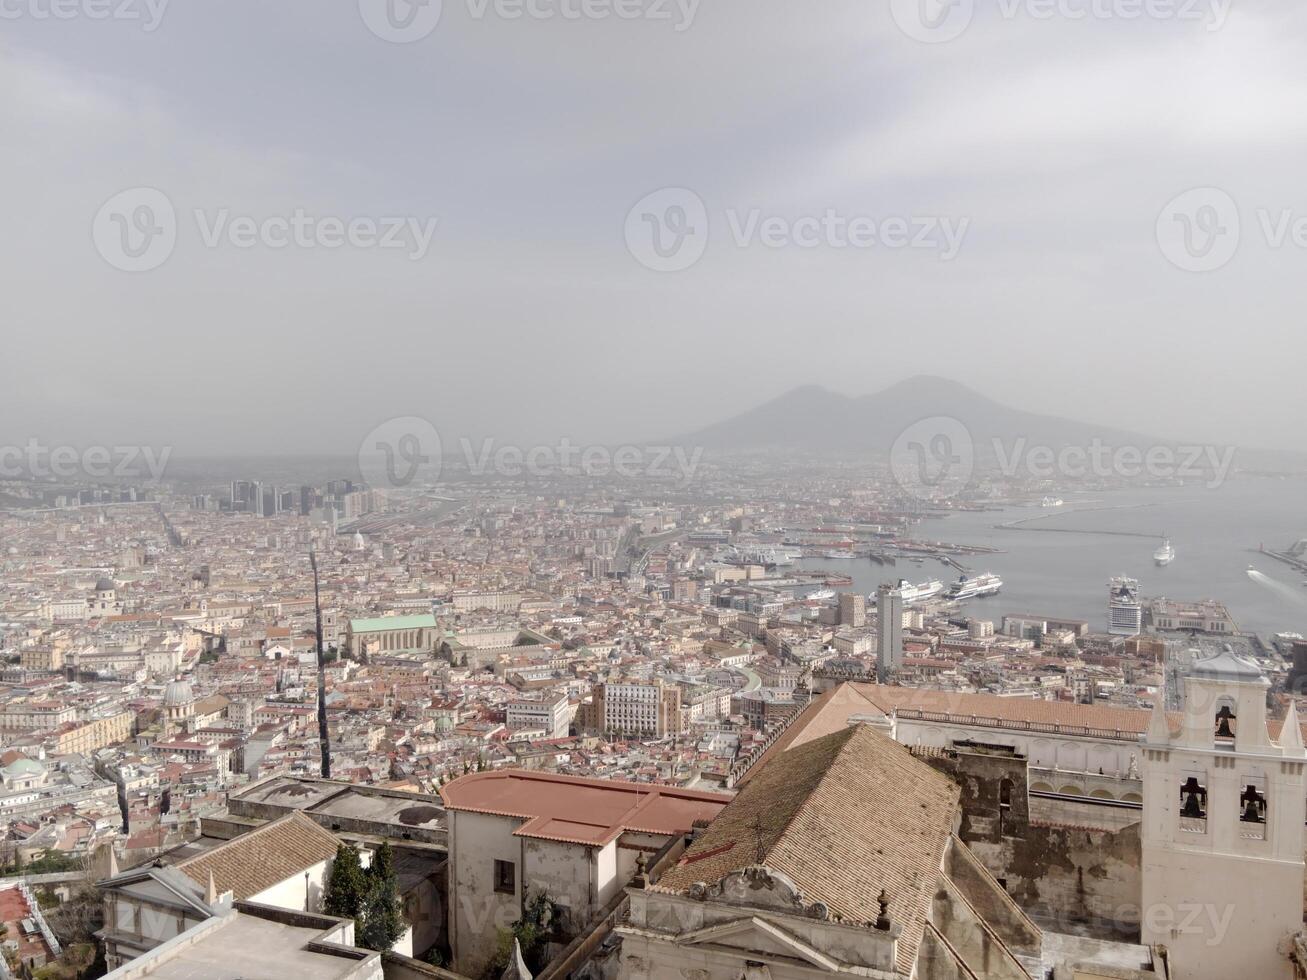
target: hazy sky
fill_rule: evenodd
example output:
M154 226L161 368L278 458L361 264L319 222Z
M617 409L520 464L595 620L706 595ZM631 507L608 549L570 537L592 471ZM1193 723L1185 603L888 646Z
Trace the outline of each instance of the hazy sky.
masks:
M910 38L915 0L704 0L693 12L671 0L622 0L635 19L509 17L508 0L448 0L432 33L408 44L379 39L373 0L174 0L151 32L141 20L94 19L100 4L153 18L146 0L0 0L1 363L0 442L172 444L179 453L353 452L366 432L393 415L430 417L445 438L622 440L685 432L808 382L859 395L920 372L955 377L1008 404L1166 435L1305 448L1303 301L1307 269L1307 190L1307 6L1298 0L1148 0L1173 16L1132 16L1143 0L1064 0L1044 19L1045 0L979 0L972 22L955 40ZM298 211L316 218L438 220L429 249L357 247L237 245L232 220L290 218ZM707 210L706 252L682 272L647 269L627 246L628 212L644 196L665 187L690 188ZM115 220L99 212L116 194L145 186L161 192L176 211L176 245L157 269L123 272L102 254L105 233L135 234L139 197ZM939 247L841 247L823 230L810 248L785 242L790 221L829 213L890 235L885 218L902 217L914 231L941 217L962 235L951 258ZM748 238L750 219L784 219L778 248ZM1200 186L1230 195L1190 199L1190 217L1162 212L1177 195ZM949 33L969 11L922 0ZM1173 252L1188 219L1194 240L1191 272ZM535 0L538 11L582 10L581 0ZM1232 206L1239 225L1238 249L1226 255ZM51 2L69 4L70 19L48 17Z

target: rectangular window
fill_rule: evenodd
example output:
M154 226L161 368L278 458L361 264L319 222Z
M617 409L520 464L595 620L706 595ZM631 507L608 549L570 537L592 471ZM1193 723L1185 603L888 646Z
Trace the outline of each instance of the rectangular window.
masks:
M507 861L494 860L494 890L498 893L515 894L515 863Z

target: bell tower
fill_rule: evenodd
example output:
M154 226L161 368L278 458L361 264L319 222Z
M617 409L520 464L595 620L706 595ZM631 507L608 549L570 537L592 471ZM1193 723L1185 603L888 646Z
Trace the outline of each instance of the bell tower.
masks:
M1292 705L1275 742L1268 731L1266 701L1267 681L1255 665L1238 657L1227 647L1223 653L1198 662L1186 680L1183 718L1179 731L1172 731L1160 697L1142 741L1143 781L1141 942L1167 946L1176 980L1223 980L1240 977L1292 980L1293 970L1288 955L1292 937L1303 929L1304 863L1304 821L1307 816L1307 758L1296 708Z

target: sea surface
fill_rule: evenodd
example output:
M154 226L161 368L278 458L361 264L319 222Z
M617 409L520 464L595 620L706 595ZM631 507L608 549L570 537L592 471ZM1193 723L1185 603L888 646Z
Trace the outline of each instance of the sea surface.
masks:
M1256 551L1264 543L1269 550L1282 551L1307 535L1307 479L1240 476L1219 487L1162 488L1064 495L1062 508L1017 507L996 511L956 513L924 521L912 531L913 538L998 548L1001 554L958 558L976 572L993 571L1006 583L1000 595L967 602L967 614L999 623L1005 614L1031 613L1087 620L1097 632L1106 629L1108 579L1119 574L1139 579L1142 595L1187 600L1214 598L1226 604L1241 631L1263 633L1289 631L1307 634L1307 575ZM947 584L959 573L929 557L922 565L901 558L893 568L862 560L805 559L798 567L842 572L853 577L855 590L869 594L882 582L905 578L915 583L938 577ZM1156 567L1152 557L1165 535L1170 537L1178 557L1167 567ZM997 526L1030 518L1023 529Z

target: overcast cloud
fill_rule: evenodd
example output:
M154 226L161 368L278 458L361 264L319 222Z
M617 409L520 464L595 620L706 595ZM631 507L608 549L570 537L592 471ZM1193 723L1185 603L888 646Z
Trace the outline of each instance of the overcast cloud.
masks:
M1175 5L1209 17L1127 17L1132 0L1068 0L1046 20L1037 1L983 0L963 35L942 44L913 40L896 24L888 0L715 0L666 6L670 19L507 19L478 0L445 0L440 22L424 40L390 44L369 31L356 0L172 2L151 32L142 20L92 19L83 0L71 19L45 18L51 0L0 0L0 146L3 384L0 442L172 444L179 453L344 452L389 416L430 417L445 438L627 440L688 431L808 382L859 395L922 372L952 377L1014 406L1170 436L1305 449L1301 310L1307 231L1296 244L1293 220L1307 218L1307 8L1298 0ZM708 214L707 249L681 272L646 269L626 246L627 211L648 193L669 187L692 189ZM176 245L157 269L125 273L96 249L95 216L117 194L140 186L160 190L177 211ZM1219 188L1237 207L1239 247L1214 271L1188 271L1158 242L1159 217L1172 199L1193 187ZM913 229L945 218L964 231L953 256L936 247L837 247L825 226L812 246L764 244L759 223L771 217L802 238L796 219L830 214L838 219L903 217ZM239 220L296 215L372 221L406 247L253 244L244 248Z

